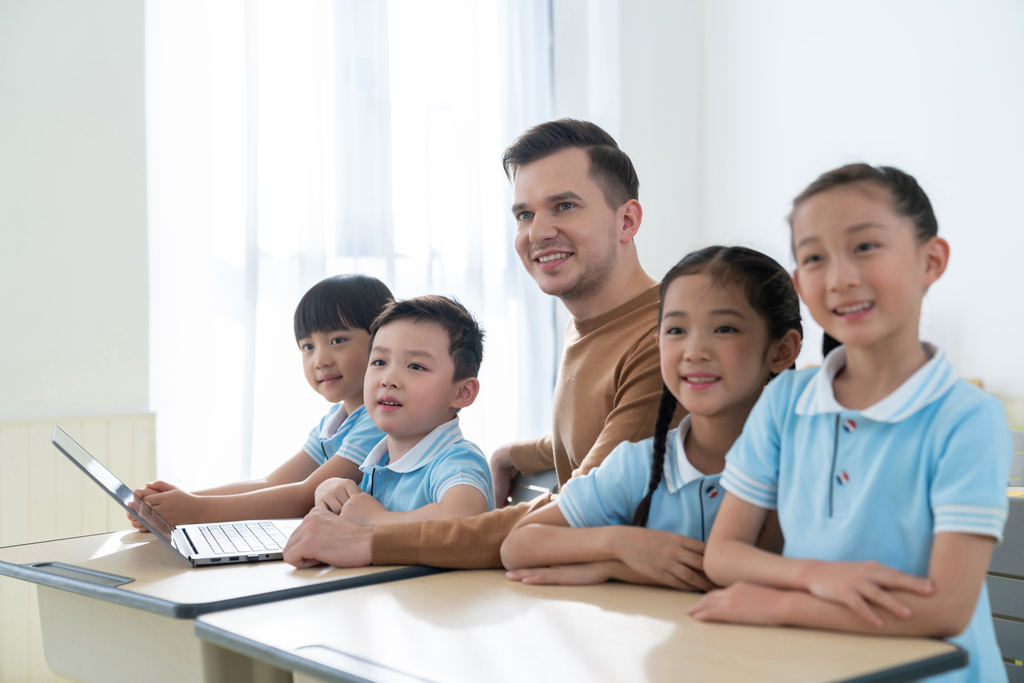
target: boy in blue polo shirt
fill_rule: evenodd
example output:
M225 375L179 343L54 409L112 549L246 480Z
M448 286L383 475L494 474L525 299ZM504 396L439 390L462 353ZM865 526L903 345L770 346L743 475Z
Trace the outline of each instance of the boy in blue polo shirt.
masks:
M315 504L359 524L377 524L473 516L494 509L494 496L488 463L478 447L461 436L457 412L473 403L479 391L477 375L482 358L483 332L463 306L444 297L431 295L389 304L371 326L369 362L363 388L365 404L371 419L387 436L372 449L361 467L363 477L359 486L349 479L330 479L318 486Z

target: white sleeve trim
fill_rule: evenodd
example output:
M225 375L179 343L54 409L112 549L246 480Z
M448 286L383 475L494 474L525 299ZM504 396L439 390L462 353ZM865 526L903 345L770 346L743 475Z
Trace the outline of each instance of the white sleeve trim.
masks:
M1001 540L1007 514L1006 507L993 507L949 504L936 506L934 510L934 527L933 534L948 532L959 533L966 533L990 536Z
M730 493L750 504L763 508L773 510L777 508L777 487L761 482L750 477L728 462L724 473L720 481L721 485Z
M556 500L558 507L565 517L570 527L577 528L586 528L590 526L582 512L573 499L570 493L571 487L565 487Z
M471 486L481 492L488 504L488 511L493 510L492 496L489 494L487 485L482 476L476 475L477 473L461 472L444 481L439 487L437 497L439 502L450 489L462 485Z

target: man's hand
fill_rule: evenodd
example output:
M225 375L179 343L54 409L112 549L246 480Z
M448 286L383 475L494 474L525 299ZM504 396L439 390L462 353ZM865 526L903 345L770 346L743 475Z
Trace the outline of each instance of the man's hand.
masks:
M695 590L706 591L716 587L703 572L703 556L705 544L701 541L671 532L635 527L621 527L616 534L616 555L630 569L656 583L683 590Z
M361 492L348 498L341 510L340 516L347 521L362 526L371 526L382 521L381 517L388 512L382 503L367 493Z
M344 505L351 497L363 493L358 483L350 479L340 478L329 478L320 483L315 492L315 507L335 513L340 514Z
M285 561L299 568L311 567L320 563L326 563L339 567L358 567L372 565L372 527L360 526L352 523L323 508L314 508L306 516L301 524L293 531L283 552L283 557Z
M782 625L784 621L783 612L787 591L743 582L736 582L727 588L711 591L685 610L688 615L700 621L715 621L759 625Z
M895 598L890 591L905 591L927 596L934 592L932 580L904 573L875 561L860 562L809 562L802 578L808 592L818 598L846 606L871 626L881 627L883 622L871 605L885 609L900 618L909 618L912 614L910 608Z
M133 493L140 499L144 499L151 494L169 491L178 489L177 487L162 481L158 480L153 482L147 483L144 487L134 490ZM134 515L126 512L126 515L132 526L137 530L143 532L148 532L148 530Z
M511 461L510 446L506 445L499 448L493 453L490 459L490 466L495 495L496 508L502 508L508 506L513 481L520 474Z

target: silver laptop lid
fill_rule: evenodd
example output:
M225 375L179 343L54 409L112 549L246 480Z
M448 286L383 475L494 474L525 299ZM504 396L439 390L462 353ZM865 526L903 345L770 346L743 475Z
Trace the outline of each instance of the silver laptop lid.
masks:
M92 479L105 490L152 533L181 555L172 540L173 527L150 506L137 496L124 484L59 427L55 425L52 436L52 443Z

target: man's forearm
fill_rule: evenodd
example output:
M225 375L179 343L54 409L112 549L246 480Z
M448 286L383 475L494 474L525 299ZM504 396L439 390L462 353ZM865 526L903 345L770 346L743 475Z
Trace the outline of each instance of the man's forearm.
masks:
M517 522L527 514L549 503L554 498L549 493L524 503L465 518L374 526L372 534L372 562L376 565L415 564L451 568L501 568L500 546Z

